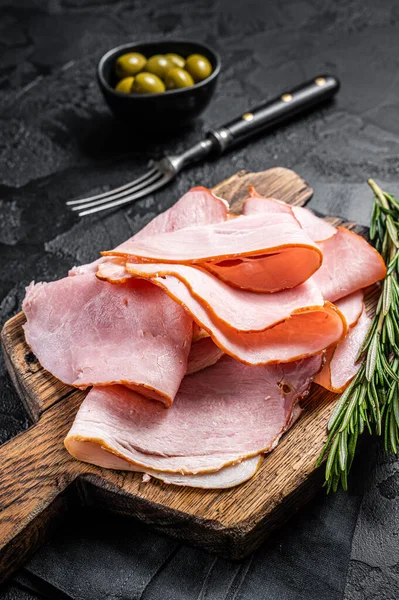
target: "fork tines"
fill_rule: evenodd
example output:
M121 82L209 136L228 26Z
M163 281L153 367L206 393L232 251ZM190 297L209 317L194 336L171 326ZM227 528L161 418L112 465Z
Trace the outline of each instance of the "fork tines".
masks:
M78 216L84 216L126 204L154 191L169 181L173 176L169 173L165 173L160 170L158 166L155 166L146 173L140 177L129 183L104 193L81 199L68 201L67 205L72 206L72 211L81 211Z

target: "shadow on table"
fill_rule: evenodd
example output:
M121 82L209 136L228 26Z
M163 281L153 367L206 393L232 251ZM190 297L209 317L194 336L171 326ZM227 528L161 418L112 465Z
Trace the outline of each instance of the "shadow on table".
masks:
M42 548L16 577L14 583L46 598L61 600L65 598L95 600L99 598L157 600L256 600L266 598L270 600L337 600L342 598L350 555L352 538L373 449L368 445L362 449L362 462L358 460L352 473L352 486L348 494L342 491L327 497L323 491L249 557L239 562L225 560L168 538L151 530L145 525L136 521L112 515L97 509L87 508L66 523L55 539ZM10 599L14 597L0 594L1 599Z

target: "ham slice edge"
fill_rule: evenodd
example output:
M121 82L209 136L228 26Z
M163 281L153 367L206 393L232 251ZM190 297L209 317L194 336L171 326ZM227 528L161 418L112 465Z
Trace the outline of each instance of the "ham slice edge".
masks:
M94 442L119 457L141 467L160 471L192 474L217 471L223 467L271 450L291 422L294 407L302 396L307 394L312 380L321 367L322 359L321 355L293 363L263 367L247 367L226 356L204 371L185 377L172 407L166 410L156 403L148 401L124 387L93 388L82 403L72 427L65 440L65 444L69 452L79 460L82 455L81 442Z

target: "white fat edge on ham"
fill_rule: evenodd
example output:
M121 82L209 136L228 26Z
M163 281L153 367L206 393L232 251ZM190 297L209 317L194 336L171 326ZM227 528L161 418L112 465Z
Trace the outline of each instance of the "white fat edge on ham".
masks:
M82 450L86 454L82 454L80 460L110 469L144 473L143 482L148 483L151 477L160 480L167 484L208 489L225 489L239 485L243 483L254 476L258 469L262 461L262 456L257 456L246 459L233 465L221 468L219 471L197 475L193 474L187 475L176 473L166 473L138 466L131 463L116 455L97 444L90 442L86 442ZM84 459L87 454L87 461Z

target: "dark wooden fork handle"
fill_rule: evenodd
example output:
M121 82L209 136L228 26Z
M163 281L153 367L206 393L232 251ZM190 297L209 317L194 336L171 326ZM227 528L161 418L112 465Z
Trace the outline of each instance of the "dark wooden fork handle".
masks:
M277 97L241 115L220 128L211 131L208 135L217 149L222 152L251 137L269 130L312 108L333 98L340 88L340 83L337 78L329 75L321 75L289 91L283 93Z

